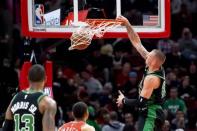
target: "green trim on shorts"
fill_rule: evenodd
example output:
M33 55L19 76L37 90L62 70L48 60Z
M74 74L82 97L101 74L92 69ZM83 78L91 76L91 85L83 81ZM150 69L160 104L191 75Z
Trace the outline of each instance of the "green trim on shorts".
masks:
M148 111L147 118L146 118L144 126L143 131L154 131L155 125L155 121L157 117L156 112L157 109L161 109L163 108L159 105L150 105L152 106L148 106Z
M154 131L155 125L155 119L151 118L146 118L144 126L143 131Z
M156 111L158 109L162 109L161 105L157 105L153 104L154 105L148 105L148 112L147 117L151 118L155 118L153 119L157 118Z

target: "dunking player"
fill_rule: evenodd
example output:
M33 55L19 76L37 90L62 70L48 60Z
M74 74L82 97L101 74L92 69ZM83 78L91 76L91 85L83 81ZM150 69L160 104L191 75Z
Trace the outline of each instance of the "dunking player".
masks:
M28 89L20 92L15 95L7 109L6 114L5 121L3 125L3 131L13 131L11 130L20 131L27 131L25 130L32 131L54 131L55 129L55 122L56 106L56 102L51 98L43 94L43 89L45 82L46 78L45 74L45 70L43 66L36 64L38 65L33 65L30 69L28 76L29 81L30 85Z
M125 17L121 16L116 19L123 21L123 23L126 27L128 34L130 40L132 44L137 50L145 60L146 64L144 75L139 85L139 98L137 99L130 99L126 98L119 90L119 96L117 100L117 104L119 107L123 105L127 105L133 107L138 107L140 116L139 117L138 130L141 131L160 131L162 126L164 122L164 114L161 106L164 100L166 94L165 87L165 73L163 68L162 65L164 62L166 57L165 56L161 51L155 49L150 52L147 51L143 46L138 35L133 29L129 22Z
M87 105L83 102L79 102L75 104L74 104L72 109L73 115L75 120L68 123L66 123L62 126L60 127L58 131L95 131L94 127L90 126L91 125L86 124L86 120L87 120L89 115L88 110L88 109Z

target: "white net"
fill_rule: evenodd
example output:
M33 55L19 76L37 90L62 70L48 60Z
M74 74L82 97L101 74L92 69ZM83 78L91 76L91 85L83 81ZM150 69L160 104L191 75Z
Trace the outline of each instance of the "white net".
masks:
M71 47L70 45L69 50L77 49L81 50L87 48L89 46L94 35L92 32L91 28L90 27L86 27L84 28L80 27L80 28L73 32L73 33L70 39L71 39Z
M75 31L73 33L70 39L71 39L71 47L70 45L69 50L78 49L78 50L82 50L86 48L90 45L92 40L94 36L94 35L99 38L102 38L104 34L108 31L121 25L121 22L119 21L114 21L116 20L111 21L107 21L103 20L104 21L91 20L93 21L87 21L88 26L81 26Z

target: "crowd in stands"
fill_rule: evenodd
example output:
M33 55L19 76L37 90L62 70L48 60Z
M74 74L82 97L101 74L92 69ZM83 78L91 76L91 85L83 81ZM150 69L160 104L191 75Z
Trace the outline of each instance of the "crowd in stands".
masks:
M56 126L60 126L65 122L73 120L72 111L72 105L78 101L84 101L88 106L90 115L87 123L94 126L97 131L136 131L138 117L138 113L137 109L128 107L118 108L115 102L118 95L118 90L120 90L129 98L138 98L138 85L142 77L145 65L144 61L139 54L131 45L130 40L119 38L117 39L105 39L93 40L91 45L86 50L80 51L68 51L67 47L71 44L69 40L64 40L63 43L55 47L55 50L48 50L52 42L57 43L63 40L55 39L33 39L33 47L36 53L36 56L40 63L48 59L53 61L53 94L58 106L58 111L56 117ZM166 55L167 58L164 66L166 73L166 85L167 97L163 106L166 116L166 120L162 131L174 131L178 129L193 131L197 130L197 41L197 34L196 30L197 16L197 0L171 0L171 34L169 38L155 39L142 39L142 43L149 51L155 48L162 50ZM24 46L23 37L21 36L19 6L16 7L18 0L14 4L9 0L2 0L0 3L0 88L0 126L4 119L6 108L13 96L18 90L19 71L24 60L23 52L27 50ZM127 4L128 8L125 14L131 16L137 12L142 12L144 11L133 8L142 4L147 5L158 0L141 0L141 4L134 0L124 0ZM92 6L97 5L98 0L89 0ZM106 7L109 5L108 0L100 0L106 3ZM143 10L150 10L148 6L143 6ZM135 4L135 6L129 10L129 5ZM106 14L112 12L108 7ZM59 0L51 0L54 2Z

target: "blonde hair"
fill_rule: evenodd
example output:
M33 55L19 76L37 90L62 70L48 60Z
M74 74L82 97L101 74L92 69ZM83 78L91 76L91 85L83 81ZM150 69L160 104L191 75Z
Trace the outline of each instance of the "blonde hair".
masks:
M156 49L152 50L154 51L156 57L160 60L162 66L162 63L163 65L166 59L166 57L165 54L160 50Z

